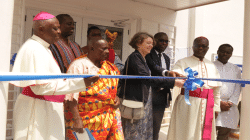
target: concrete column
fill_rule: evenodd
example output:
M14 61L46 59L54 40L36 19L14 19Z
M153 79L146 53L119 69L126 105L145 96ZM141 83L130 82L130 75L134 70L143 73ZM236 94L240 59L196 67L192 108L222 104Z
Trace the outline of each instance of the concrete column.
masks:
M0 72L7 72L9 71L10 63L11 40L12 30L13 15L14 5L14 0L3 0L5 1L1 1L0 8L1 9L0 12L1 12L0 17L0 33L1 31L0 38L0 61L1 63ZM8 83L6 82L0 82L0 129L0 140L5 140L6 138L6 122L7 113L8 93Z
M243 47L244 45L243 54L243 76L242 74L243 79L250 79L250 39L250 0L245 0L245 4L244 29L244 36ZM250 140L250 132L249 134L250 126L250 111L249 107L250 93L250 85L246 85L245 89L244 87L243 89L242 102L241 110L240 133L240 140Z
M193 9L189 9L189 14L188 29L188 50L187 54L188 52L187 56L189 56L193 55L193 49L192 49L194 38L195 40L195 30L196 14L196 8L191 8Z

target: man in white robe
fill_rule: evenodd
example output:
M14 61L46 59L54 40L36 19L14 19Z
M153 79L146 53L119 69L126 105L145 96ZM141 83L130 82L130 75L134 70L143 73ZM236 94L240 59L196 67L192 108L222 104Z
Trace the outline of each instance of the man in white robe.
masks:
M203 129L205 121L205 116L207 101L207 99L189 96L189 100L192 105L188 105L185 101L185 97L179 92L176 94L179 94L175 101L171 117L170 123L167 140L202 140L203 134ZM198 72L197 78L220 78L217 70L214 64L205 58L204 57L209 48L208 46L209 44L208 40L204 37L199 37L194 40L193 47L194 55L183 59L178 61L173 68L173 70L181 74L186 75L184 71L188 66L194 71ZM220 112L220 99L219 88L222 84L220 82L208 81L204 81L205 85L201 88L201 92L204 89L213 89L214 99L214 106L213 111L217 113ZM216 140L215 121L214 117L213 117L211 138L212 140ZM173 90L178 90L177 88Z
M15 104L14 111L14 140L64 140L65 138L63 108L63 103L64 98L63 94L67 94L86 90L86 86L89 86L91 82L95 82L98 78L98 76L86 79L81 78L70 80L41 80L19 81L10 82L16 86L24 88L22 94L19 95ZM41 12L33 18L33 27L34 35L23 44L18 53L13 68L13 72L22 72L42 74L61 74L60 68L53 57L49 49L50 44L54 43L60 34L59 23L57 19L52 15L46 12Z
M241 90L241 88L240 84L223 82L220 91L220 99L221 97L220 105L221 111L218 116L216 120L216 128L218 132L217 140L225 140L228 136L231 130L232 129L236 129L238 125L239 117L239 112L237 106ZM239 67L229 62L228 61L232 55L233 51L233 47L229 44L223 44L218 48L217 55L218 53L218 58L214 63L218 70L221 78L232 79L241 79L241 71Z

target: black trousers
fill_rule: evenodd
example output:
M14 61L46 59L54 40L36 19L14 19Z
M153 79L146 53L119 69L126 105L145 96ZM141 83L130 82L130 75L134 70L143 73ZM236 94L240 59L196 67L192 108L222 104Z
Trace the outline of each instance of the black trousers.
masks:
M160 130L163 117L165 109L165 105L153 105L153 140L158 140L159 136L159 132Z
M216 125L216 129L218 133L217 136L217 140L228 140L229 133L232 131L230 130L232 129L223 127L217 126Z

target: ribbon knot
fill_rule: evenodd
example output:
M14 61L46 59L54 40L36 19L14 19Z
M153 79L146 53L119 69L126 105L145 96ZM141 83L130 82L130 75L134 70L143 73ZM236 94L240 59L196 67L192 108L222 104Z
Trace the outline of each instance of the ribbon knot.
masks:
M187 79L184 84L183 87L185 88L185 92L184 94L185 98L185 102L189 105L191 105L190 101L189 100L189 92L190 90L193 91L197 89L197 85L196 87L197 84L200 88L201 87L204 85L204 82L199 79L197 79L194 77L198 75L198 72L196 71L194 71L189 67L184 70L187 74Z

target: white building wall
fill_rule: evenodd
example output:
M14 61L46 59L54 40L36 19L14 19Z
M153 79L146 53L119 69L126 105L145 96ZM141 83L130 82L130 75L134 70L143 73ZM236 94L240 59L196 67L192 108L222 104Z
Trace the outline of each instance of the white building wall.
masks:
M18 50L21 45L22 45L23 41L24 32L24 28L25 12L24 14L25 10L25 0L15 0L14 7L13 23L12 38L12 43L11 54L17 53Z
M63 13L66 13L80 17L92 17L105 20L107 21L123 19L131 19L126 23L130 25L130 39L137 31L146 31L152 34L152 35L159 31L161 25L168 25L176 27L175 42L175 48L185 50L186 48L191 47L190 42L191 41L190 35L190 31L194 30L194 37L205 36L210 40L210 48L205 58L211 59L211 54L216 52L219 45L225 43L230 43L235 49L233 54L242 56L243 44L243 32L244 0L232 0L201 7L195 9L195 15L190 14L189 10L185 10L177 12L163 8L131 1L117 0L86 0L82 1L76 0L23 0L15 0L14 20L13 21L12 44L11 53L13 54L18 51L19 48L23 42L24 30L24 9L31 8L37 10L42 10L44 11L51 10ZM134 50L130 48L124 53L128 55ZM190 16L193 16L194 23L190 23ZM194 29L191 29L192 25L196 25ZM179 52L175 53L178 55ZM183 53L184 51L179 51Z
M243 34L244 12L244 0L231 0L229 1L223 2L206 6L202 7L196 8L196 31L195 35L198 36L204 36L208 38L210 42L210 48L206 56L206 58L211 59L212 52L213 53L217 53L217 51L218 47L222 44L227 43L231 44L234 48L233 56L234 55L244 56L243 55ZM197 24L200 23L202 24Z
M184 10L176 12L177 14L176 13L176 18L174 26L176 26L176 48L187 48L188 38L188 30L189 22L188 24L189 18L189 13L188 15L189 10Z
M200 7L196 8L195 17L195 37L202 36L206 36L209 40L209 50L206 55L207 59L211 60L212 53L217 53L218 47L222 44L227 43L231 44L234 48L233 55L239 56L243 56L243 32L244 10L244 0L232 0ZM189 23L187 17L189 10L186 10L177 12L175 26L177 27L176 48L182 48L193 47L187 44L188 40L189 31L188 25ZM192 41L194 40L189 40Z
M25 0L15 0L14 3L13 23L12 30L11 49L11 54L9 55L13 56L14 53L18 53L17 52L23 43L24 30L24 26L25 14L24 15L25 9ZM13 114L14 104L18 94L19 94L20 91L19 88L12 85L9 85L8 98L7 116L6 135L6 140L10 140L13 139ZM12 67L12 65L10 68L10 72ZM10 62L9 60L8 62Z
M0 32L1 30L0 39L0 57L1 63L0 72L9 72L10 61L11 41L12 24L13 18L14 0L9 0L7 1L1 1L0 7L1 11L0 18ZM6 123L7 113L8 93L8 82L0 82L0 111L1 109L0 118L0 138L1 140L5 140L6 134Z
M174 25L175 17L175 11L146 4L135 2L131 0L83 0L85 1L73 0L68 1L64 0L27 0L27 7L32 7L40 9L43 8L43 10L49 9L53 9L59 11L66 12L70 14L75 14L79 15L99 17L103 19L119 19L134 18L132 19L140 18L171 25Z
M189 28L190 25L189 20L189 10L184 10L176 12L176 18L174 26L176 27L176 31L175 54L175 62L180 59L184 58L184 57L188 56L188 49L187 49L189 45L189 31L194 29Z
M68 1L64 0L26 0L26 8L37 10L46 11L56 11L53 13L65 13L76 16L81 17L85 20L92 18L105 21L111 23L111 20L131 19L125 23L129 26L130 32L128 39L126 39L127 44L130 39L136 32L141 31L145 31L150 33L153 35L159 31L159 24L166 24L174 27L176 12L168 9L141 3L135 2L131 0L104 0L106 1L100 0L87 0L83 1L77 0L72 0ZM123 61L124 63L127 57L134 49L128 45L123 47L125 51L123 51ZM82 36L82 43L83 47L86 44L85 36ZM83 35L86 33L81 33Z

